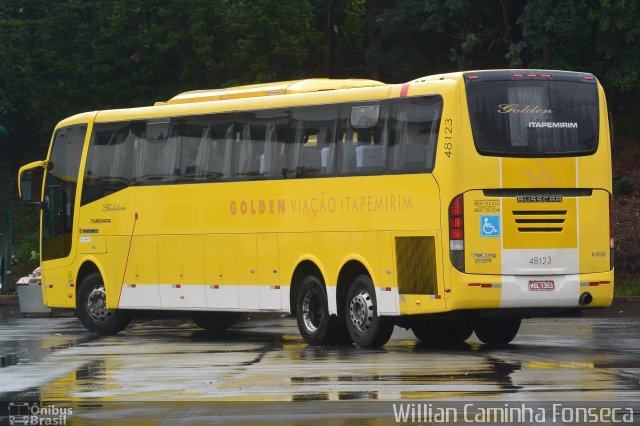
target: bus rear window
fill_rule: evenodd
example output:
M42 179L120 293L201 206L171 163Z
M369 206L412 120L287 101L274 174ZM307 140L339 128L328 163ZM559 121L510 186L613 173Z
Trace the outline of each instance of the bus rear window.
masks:
M496 80L482 77L474 80L467 80L466 88L471 125L476 148L481 154L498 156L535 157L585 155L595 153L598 143L598 106L597 85L593 82L568 81L540 80Z

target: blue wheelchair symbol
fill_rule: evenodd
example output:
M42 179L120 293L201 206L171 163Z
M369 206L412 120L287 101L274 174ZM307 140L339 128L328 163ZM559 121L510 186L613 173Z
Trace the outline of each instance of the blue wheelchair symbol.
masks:
M500 215L481 215L481 237L500 237Z

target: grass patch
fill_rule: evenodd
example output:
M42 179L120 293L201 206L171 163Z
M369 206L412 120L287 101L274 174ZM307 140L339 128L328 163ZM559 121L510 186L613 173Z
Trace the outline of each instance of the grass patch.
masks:
M628 274L617 274L616 279L614 285L614 296L640 296L640 275Z

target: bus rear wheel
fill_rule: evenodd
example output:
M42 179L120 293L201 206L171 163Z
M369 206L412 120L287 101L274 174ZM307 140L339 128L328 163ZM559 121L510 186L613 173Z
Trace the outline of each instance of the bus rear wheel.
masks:
M304 278L297 293L296 304L296 318L300 334L307 343L311 345L347 345L352 343L346 325L331 317L329 313L325 287L318 277L311 275Z
M199 327L211 333L222 333L239 321L241 317L241 313L237 312L211 312L207 313L202 313L194 316L193 319L194 323Z
M496 346L501 346L509 344L514 339L518 332L521 324L521 318L513 316L489 318L480 319L474 329L475 333L479 340L486 344Z
M76 315L84 326L90 331L99 333L103 335L110 335L115 334L125 329L131 320L131 316L129 312L121 310L112 310L106 308L106 294L103 279L99 273L95 272L86 276L78 286Z
M380 347L387 343L391 336L394 328L394 323L390 318L378 316L377 309L377 301L374 287L371 279L368 275L361 274L356 277L349 288L345 305L345 315L348 331L354 343L360 347Z
M426 345L433 346L453 346L461 344L469 338L473 332L473 328L467 324L446 325L440 322L433 322L432 321L415 324L411 327L414 334L420 341Z

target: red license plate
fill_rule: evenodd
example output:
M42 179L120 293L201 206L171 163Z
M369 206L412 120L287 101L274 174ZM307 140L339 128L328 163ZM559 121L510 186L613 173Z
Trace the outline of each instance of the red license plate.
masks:
M529 281L528 286L529 290L532 291L553 291L555 288L554 281Z

